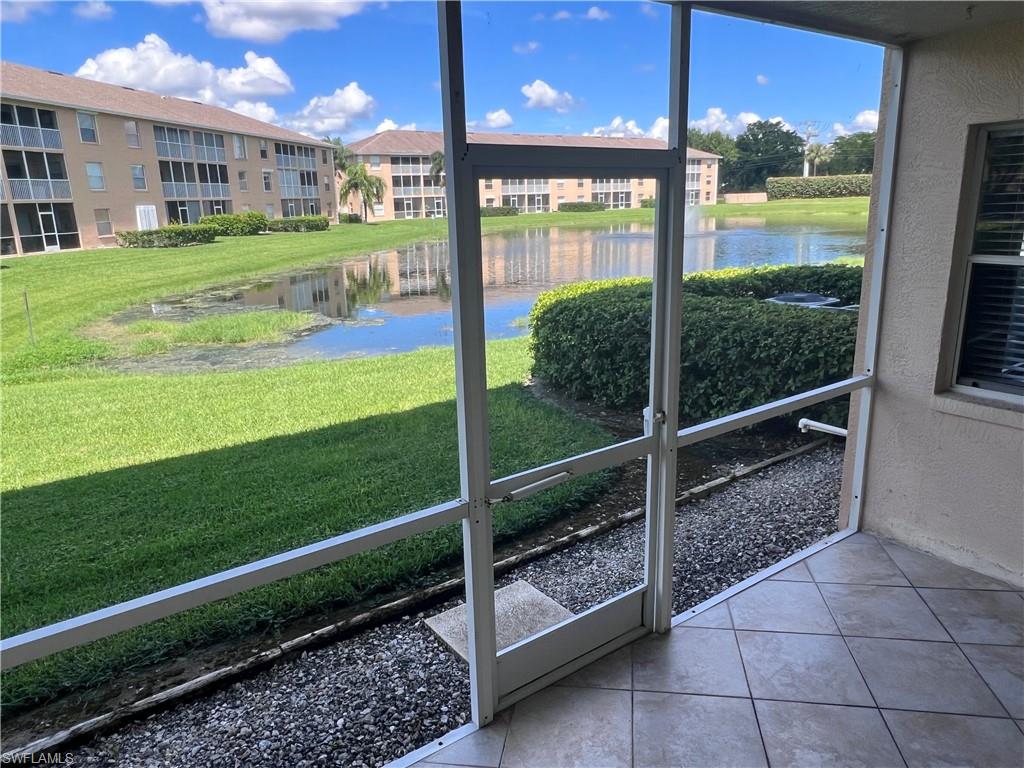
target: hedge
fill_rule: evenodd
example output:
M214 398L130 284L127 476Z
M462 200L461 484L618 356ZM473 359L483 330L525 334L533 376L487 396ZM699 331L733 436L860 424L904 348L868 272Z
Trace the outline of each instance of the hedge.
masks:
M722 416L849 377L852 370L857 324L857 314L766 303L760 297L735 298L724 293L704 297L692 288L708 284L691 280L683 297L680 382L680 418L685 422L697 422ZM568 395L617 408L641 408L647 401L650 342L651 280L639 278L572 284L541 294L531 313L531 343L534 357L533 376ZM834 403L816 409L815 415L842 423L845 405Z
M796 198L804 199L811 198L829 198L859 196L870 196L872 175L868 174L824 176L814 177L774 177L766 179L766 192L769 200Z
M213 242L218 233L217 227L201 224L187 225L173 224L155 229L139 231L120 231L116 233L117 243L123 247L152 248L165 247L180 247Z
M652 198L646 198L640 201L640 208L656 208L656 198L650 197Z
M784 293L805 291L839 299L842 305L859 303L863 273L862 267L836 264L823 265L773 266L746 268L732 268L687 274L684 278L684 292L694 295L765 299Z
M268 223L268 230L272 232L299 232L322 231L327 230L329 226L329 219L325 216L312 216L298 216L270 219Z
M565 202L558 205L558 212L592 212L603 211L607 208L604 202Z
M514 216L518 215L519 211L518 207L508 206L493 206L489 207L481 207L480 212L481 217L499 217Z
M339 223L357 224L362 222L361 214L353 213L342 213L339 217Z
M259 234L267 230L269 219L265 213L258 211L247 211L236 214L219 214L204 216L200 219L200 225L215 226L218 235L225 236L249 236Z

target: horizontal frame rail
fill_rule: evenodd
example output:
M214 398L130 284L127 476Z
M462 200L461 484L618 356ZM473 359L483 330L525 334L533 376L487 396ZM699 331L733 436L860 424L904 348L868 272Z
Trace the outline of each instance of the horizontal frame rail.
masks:
M776 417L847 394L871 385L874 379L871 375L863 374L812 390L706 422L679 430L677 434L679 448L683 447Z
M6 670L95 640L298 574L461 520L467 516L468 504L459 499L298 548L34 630L0 641L0 669Z
M487 496L491 503L500 501L510 493L557 475L581 476L629 461L647 455L650 451L654 438L648 435L642 436L562 460L557 461L496 480L489 485Z

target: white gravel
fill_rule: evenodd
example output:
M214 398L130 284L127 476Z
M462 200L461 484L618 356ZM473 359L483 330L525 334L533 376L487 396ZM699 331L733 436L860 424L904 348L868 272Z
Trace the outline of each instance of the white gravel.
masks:
M423 624L424 613L386 624L283 662L204 697L184 702L73 749L79 764L146 768L222 766L380 766L469 721L467 666L438 641ZM830 446L787 461L732 484L705 499L683 506L677 514L674 607L678 613L790 554L832 533L836 527L843 454L841 447ZM576 613L640 583L642 577L644 524L641 520L517 568L500 579L501 585L523 578Z

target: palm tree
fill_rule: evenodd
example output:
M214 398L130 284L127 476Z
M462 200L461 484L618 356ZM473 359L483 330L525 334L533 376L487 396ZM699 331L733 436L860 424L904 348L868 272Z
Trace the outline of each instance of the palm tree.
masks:
M346 169L344 179L339 191L341 200L346 200L353 194L359 194L363 213L362 219L365 224L367 220L369 203L382 203L386 188L386 184L382 178L370 174L363 163L349 165Z
M334 146L334 162L335 170L342 173L346 173L347 169L354 163L355 157L351 150L345 147L341 139L337 137L324 137L324 141L328 142Z
M439 151L435 151L430 155L431 164L429 170L429 175L434 179L439 181L439 186L445 187L445 160L443 152Z
M813 170L812 175L817 176L818 163L826 163L832 159L833 155L833 150L831 146L817 143L809 144L805 152L806 159L811 163Z

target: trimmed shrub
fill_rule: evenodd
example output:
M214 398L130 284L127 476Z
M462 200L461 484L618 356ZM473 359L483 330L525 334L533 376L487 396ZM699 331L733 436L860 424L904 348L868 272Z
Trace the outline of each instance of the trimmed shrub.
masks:
M606 207L605 203L599 202L565 202L558 205L558 212L591 212L604 211Z
M872 175L868 174L824 176L814 177L774 177L766 179L766 192L769 200L797 198L801 199L816 198L831 198L857 196L870 196Z
M691 273L684 276L684 293L710 297L715 296L737 298L767 299L783 293L805 291L839 299L841 304L859 304L863 274L863 267L835 264L822 265L772 266L749 268L737 268Z
M217 228L203 224L185 225L174 224L151 230L137 231L120 231L116 233L117 242L122 247L152 248L175 247L180 247L213 242L218 234Z
M220 236L247 236L256 235L266 231L269 220L265 213L258 211L247 211L236 214L218 214L201 217L199 224L214 227Z
M515 216L519 214L519 210L517 207L509 206L494 206L490 207L481 207L480 212L481 217L498 217Z
M339 218L339 223L358 224L362 222L362 219L360 215L355 213L342 213Z
M640 208L656 208L656 198L646 198L640 201Z
M325 216L294 216L290 217L271 219L268 222L268 230L272 232L300 232L323 231L327 230L329 226L329 219Z
M725 293L706 296L684 289L680 373L680 419L692 423L722 416L849 377L852 370L857 326L857 314L770 304L758 298L735 298ZM533 375L575 399L591 399L613 408L643 407L648 397L648 365L650 350L651 280L638 278L572 284L541 294L531 313L531 342L534 358ZM831 403L818 408L814 414L841 421L846 416L843 404Z

